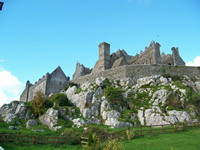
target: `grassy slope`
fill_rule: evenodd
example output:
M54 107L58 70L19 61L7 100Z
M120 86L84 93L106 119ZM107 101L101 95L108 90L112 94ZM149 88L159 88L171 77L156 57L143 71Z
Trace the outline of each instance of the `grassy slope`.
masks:
M134 149L137 150L199 150L200 148L200 129L198 128L196 129L194 129L183 132L178 133L166 134L154 136L149 136L137 138L130 141L122 141L122 145L124 150Z
M199 150L200 148L200 128L195 128L197 129L191 129L183 132L168 134L149 136L136 138L132 140L125 140L121 141L122 146L124 150ZM57 146L47 145L27 146L7 145L0 145L7 150L27 150L25 149L34 150L38 150L36 149L45 150L81 150L85 148L83 148L79 146L73 146L69 145Z

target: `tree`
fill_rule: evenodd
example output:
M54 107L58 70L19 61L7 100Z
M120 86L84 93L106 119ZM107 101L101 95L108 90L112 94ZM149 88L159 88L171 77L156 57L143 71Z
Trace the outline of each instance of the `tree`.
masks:
M40 113L41 112L45 102L46 97L45 96L41 91L40 91L36 92L36 93L32 101L32 104L33 108L35 117L38 117Z

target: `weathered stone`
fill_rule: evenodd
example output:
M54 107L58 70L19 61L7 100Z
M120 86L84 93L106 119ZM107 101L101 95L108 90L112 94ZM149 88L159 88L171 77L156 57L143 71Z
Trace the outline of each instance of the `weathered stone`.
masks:
M62 91L64 87L68 85L70 77L66 77L66 76L60 67L58 67L50 74L48 73L36 82L34 83L36 84L31 84L29 80L28 82L27 80L25 88L20 97L20 101L26 102L31 101L32 101L35 95L38 91L40 91L47 96L48 96L52 93L58 93Z
M98 86L102 86L103 84L103 82L104 78L102 77L98 77L100 78L96 78L95 82Z
M30 120L28 120L26 124L26 128L30 128L29 127L38 125L38 122L36 120L32 119Z
M58 116L58 110L55 110L51 108L49 108L46 112L45 114L40 117L39 118L40 122L44 124L45 125L47 125L52 131L54 126L55 125L57 124Z
M110 107L110 106L107 100L103 100L103 102L101 104L100 108L101 114L105 111L111 108Z
M64 116L66 113L66 109L63 108L63 109L59 107L58 106L58 111L61 116Z
M76 67L76 69L73 75L72 79L76 79L80 77L88 74L92 72L91 71L90 69L85 67L84 65L79 63L80 62L77 62Z
M146 110L145 111L145 116L144 114L145 117L146 125L150 126L151 125L159 125L170 124L168 122L164 121L164 117L160 114L160 110L156 111L152 109L148 109Z
M161 104L163 107L165 105L168 95L168 90L164 89L160 89L162 90L157 90L153 95L151 101L150 99L150 103L154 104L152 105L157 105Z
M78 119L74 119L72 120L74 124L75 125L79 128L86 125L84 120L80 118L76 118Z
M160 75L154 75L154 76L139 78L137 81L137 83L139 87L143 85L148 85L148 84L156 82L157 79L159 79Z
M87 120L87 124L100 124L102 122L100 120L94 117L92 117L92 118Z
M20 128L16 126L9 126L9 129L14 130L18 130Z
M170 115L168 116L175 116L178 120L180 122L188 122L188 123L193 121L191 120L193 119L191 119L189 114L188 113L184 111L179 111L174 110L166 112Z
M144 114L143 110L138 110L138 114L137 115L139 120L141 124L141 125L145 125L144 118Z
M166 77L165 79L162 75L160 78L160 82L165 85L167 85L169 83Z
M103 94L103 89L101 87L97 87L99 88L95 91L94 96L96 97L104 95Z
M197 88L199 93L200 93L200 80L199 82L195 82L196 88Z

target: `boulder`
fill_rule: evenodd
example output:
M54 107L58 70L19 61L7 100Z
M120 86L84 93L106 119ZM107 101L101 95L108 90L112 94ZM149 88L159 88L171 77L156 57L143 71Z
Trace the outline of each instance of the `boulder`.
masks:
M103 113L103 112L111 108L107 100L104 99L100 106L100 111L102 115ZM102 97L102 99L103 99L103 98Z
M144 114L143 110L138 110L138 114L137 115L139 120L141 124L141 125L145 125L144 118Z
M138 86L141 87L142 85L146 85L156 82L157 79L159 79L160 75L156 75L148 77L139 78L137 81Z
M103 84L104 77L103 79L103 77L99 77L97 78L96 78L95 82L98 86L102 86Z
M49 108L46 112L45 114L40 117L39 118L40 122L43 124L48 126L50 128L48 129L54 130L53 126L54 128L54 124L55 126L57 124L58 116L58 110L54 110L53 108Z
M87 120L87 124L100 124L101 123L100 119L93 117L92 118Z
M161 104L163 107L165 105L168 95L168 90L164 89L159 89L161 90L157 90L153 95L151 101L150 99L150 103L151 103L155 106Z
M199 93L200 93L200 80L199 82L195 82L196 87Z
M18 130L20 128L16 126L9 126L9 129L14 130Z
M79 128L86 125L85 121L83 119L79 118L75 119L72 120L74 124L75 125Z
M32 119L30 120L28 120L26 124L26 128L30 128L29 127L38 125L38 122L36 120Z
M155 108L150 109L146 109L145 111L145 115L144 115L145 117L146 125L150 126L151 125L161 125L168 124L170 123L164 120L164 116L162 115L161 114L160 108L158 107L156 108L159 110L155 110Z
M103 95L103 91L102 87L97 87L99 88L95 91L94 96L97 97L102 96Z
M174 110L166 112L170 115L168 116L172 116L176 117L179 122L183 123L184 122L189 122L187 123L193 122L193 121L188 113L184 111L179 111Z
M167 85L169 83L168 79L163 77L162 75L160 78L160 83L164 85Z

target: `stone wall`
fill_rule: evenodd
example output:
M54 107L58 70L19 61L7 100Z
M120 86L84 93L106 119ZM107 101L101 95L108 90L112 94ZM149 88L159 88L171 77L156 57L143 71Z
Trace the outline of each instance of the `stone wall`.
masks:
M174 61L174 65L180 65L185 66L185 63L182 59L179 54L179 52L178 48L172 47L172 53Z
M69 77L66 77L66 76L60 67L58 67L58 68L51 73L52 74L48 74L46 75L47 77L47 82L45 95L47 95L47 96L53 93L60 93L63 89L64 87L68 85L69 81Z
M52 93L57 93L61 92L61 91L64 87L68 85L70 79L67 77L66 76L60 67L58 67L50 74L48 73L40 79L33 85L28 81L27 81L25 89L22 93L20 97L20 101L26 102L28 101L32 101L35 95L38 91L40 91L46 95L47 96L48 96Z
M85 67L84 65L79 63L80 62L77 62L75 71L72 77L72 79L76 79L80 77L91 73L92 69L91 71L90 69Z
M192 78L196 77L197 75L200 79L200 69L197 67L178 66L162 65L125 65L127 66L122 66L115 68L109 69L102 72L94 73L96 74L91 74L84 76L80 77L80 78L75 80L71 80L71 82L77 83L82 85L83 84L86 82L92 83L93 82L94 82L97 77L102 77L107 78L113 80L118 80L123 79L129 77L133 79L135 81L137 81L137 79L142 77L156 75L164 75L168 74L172 76L180 76L187 75Z
M32 85L29 80L28 82L27 80L26 84L25 89L20 96L20 101L25 102L29 101L28 100L29 92L29 90Z
M87 82L91 83L95 81L96 78L100 77L104 77L112 80L113 79L121 79L126 77L125 70L126 66L122 66L118 67L106 70L101 72L93 73L83 76L77 79L69 81L72 82L77 83L82 85L83 84L86 82Z
M43 76L42 78L37 81L39 82L35 82L35 84L29 88L29 92L28 101L30 101L34 98L35 94L39 91L43 92L45 95L46 87L46 76Z
M130 62L131 65L136 64L161 64L160 49L160 44L158 43L154 43L156 42L152 41L149 46L150 47L145 47L145 51L144 52L142 51L134 57L132 59L131 64Z

